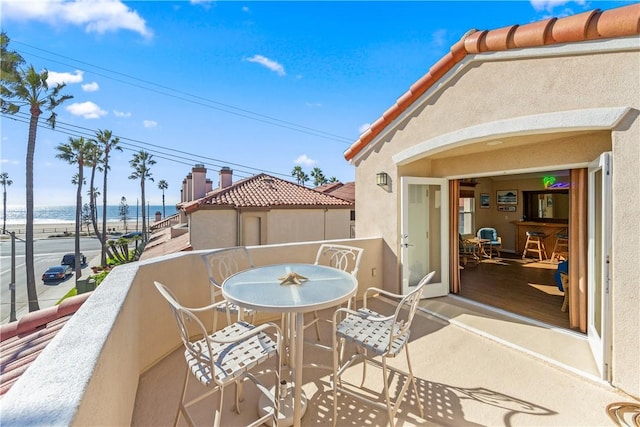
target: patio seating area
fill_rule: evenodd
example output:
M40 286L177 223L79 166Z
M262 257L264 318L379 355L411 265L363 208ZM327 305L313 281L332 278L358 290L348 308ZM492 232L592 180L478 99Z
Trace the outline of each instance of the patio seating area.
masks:
M196 307L210 300L210 284L200 250L171 255L115 268L1 401L3 425L45 424L84 425L94 424L151 426L172 425L181 399L180 391L185 378L184 351L173 316L152 282L160 278L185 306ZM532 352L508 347L502 339L481 332L482 322L489 321L508 335L532 340L541 345L540 326L502 317L494 319L491 313L452 312L446 304L448 298L422 301L413 321L410 342L417 393L425 411L421 418L412 392L404 395L395 418L397 426L426 425L608 425L607 404L630 400L607 384L553 364ZM331 366L332 353L309 348L304 355L304 380L301 386L309 402L301 425L332 425L333 403L330 368L306 368L310 364ZM358 279L358 298L371 286L383 288L383 241L378 238L350 240L348 244L364 248ZM336 424L340 426L388 425L387 410L340 394ZM272 245L249 248L256 266L275 264L285 259L295 262L307 262L314 259L319 243L305 242L300 244ZM245 387L241 414L234 414L234 392L226 393L221 415L226 425L244 425L257 417L258 395L254 387ZM219 396L215 394L190 407L196 425L212 423ZM382 375L369 368L365 386L372 390L383 390ZM369 307L377 312L391 314L398 303L381 298ZM356 364L342 374L346 381L359 383L362 375L362 365ZM394 376L389 389L393 399L403 385L403 376ZM319 322L321 338L325 342L331 339L331 324ZM256 323L281 319L279 315L258 312ZM319 311L320 318L331 318L335 309L327 308ZM470 317L477 319L472 328L460 327L462 321ZM405 372L408 368L402 359L389 362ZM305 339L316 341L314 328L308 328ZM64 406L55 396L67 396ZM576 389L580 390L581 399L573 399ZM203 324L212 325L211 315ZM180 426L187 422L181 417ZM554 341L551 346L562 347Z

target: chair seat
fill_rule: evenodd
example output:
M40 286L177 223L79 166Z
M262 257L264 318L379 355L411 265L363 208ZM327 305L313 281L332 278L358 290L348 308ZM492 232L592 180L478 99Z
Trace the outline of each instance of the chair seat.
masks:
M276 355L277 351L277 343L264 333L260 333L244 341L225 344L213 342L211 352L213 360L215 378L220 383L226 384L240 377L246 372L258 364ZM206 351L206 338L190 343L195 352L185 349L185 358L190 370L202 384L209 386L213 380L208 360L202 360L197 357L198 353L202 358ZM254 328L251 324L244 322L237 322L214 333L210 336L215 339L232 339Z
M341 337L379 355L386 353L391 330L392 318L384 321L378 321L368 320L367 317L385 317L380 314L370 309L362 308L357 311L362 316L350 315L337 325L336 330L337 336ZM401 335L391 343L391 348L390 355L397 355L410 336L410 330ZM399 325L395 325L395 332L399 331Z

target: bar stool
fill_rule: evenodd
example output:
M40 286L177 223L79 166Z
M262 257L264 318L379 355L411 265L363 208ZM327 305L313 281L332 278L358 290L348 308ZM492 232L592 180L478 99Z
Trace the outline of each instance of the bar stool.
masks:
M569 239L568 232L565 230L560 232L556 233L556 239L551 259L551 261L559 261L568 259L568 251Z
M544 243L544 239L546 236L544 233L535 231L526 231L527 239L524 247L522 259L525 259L529 251L537 255L538 259L541 261L547 258L546 249Z

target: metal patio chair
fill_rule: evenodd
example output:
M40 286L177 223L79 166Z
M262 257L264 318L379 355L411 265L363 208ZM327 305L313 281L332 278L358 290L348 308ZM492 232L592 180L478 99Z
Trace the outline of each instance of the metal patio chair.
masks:
M225 300L222 294L222 284L227 277L238 272L254 267L251 257L246 247L231 247L218 250L202 255L201 257L206 266L211 288L211 303L215 310L213 321L213 330L217 331L217 323L218 313L224 312L226 314L227 324L231 324L231 314L239 316L240 310L244 310L244 315L250 316L250 323L254 323L255 319L255 310L242 308Z
M351 246L335 244L323 244L319 247L314 264L317 265L325 265L351 273L356 278L364 249ZM317 312L314 311L312 320L304 325L305 330L310 326L315 325L317 340L320 341L320 335L318 322L322 320L330 322L330 319L320 319ZM351 300L349 300L348 307L351 307Z
M275 358L273 366L274 385L280 384L281 348L281 333L279 327L272 323L255 326L244 321L233 323L220 330L209 334L197 314L216 309L213 305L197 308L188 308L179 304L175 297L165 285L155 281L155 286L168 303L175 318L185 350L184 354L187 367L181 395L181 401L174 422L175 427L182 413L189 425L195 425L187 408L216 392L220 393L219 405L214 410L214 426L220 426L225 387L236 383L235 404L235 412L240 413L239 403L241 399L242 382L249 378L273 405L273 411L265 414L249 425L258 426L270 420L275 426L277 422L279 395L279 386L273 387L274 395L252 372L258 366L270 359ZM192 376L209 390L185 403L189 380Z
M406 295L394 294L378 288L368 288L364 296L363 307L356 311L345 308L339 308L334 315L333 352L333 398L334 404L333 425L336 425L338 404L337 397L338 391L360 400L379 406L387 410L390 426L394 426L395 415L410 384L412 385L421 416L424 417L424 411L418 392L410 361L408 345L411 325L425 285L431 281L435 274L435 270L421 279L416 288ZM351 366L361 359L363 370L360 388L364 390L364 384L366 376L366 365L370 364L382 368L386 406L363 395L342 381L341 376ZM385 316L367 307L367 297L373 293L400 300L393 315ZM406 380L393 405L389 393L389 371L405 376ZM387 359L397 357L404 348L408 367L408 373L387 365ZM354 343L356 351L345 363L342 362L345 343ZM377 394L379 390L366 390Z

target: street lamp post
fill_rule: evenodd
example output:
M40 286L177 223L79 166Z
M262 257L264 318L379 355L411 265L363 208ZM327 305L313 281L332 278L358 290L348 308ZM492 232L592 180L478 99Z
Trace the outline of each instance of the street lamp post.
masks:
M17 320L16 315L16 294L15 292L16 288L15 281L16 283L15 262L15 252L16 254L15 245L15 232L8 232L11 236L11 280L9 285L11 293L10 312L10 321L12 322Z

